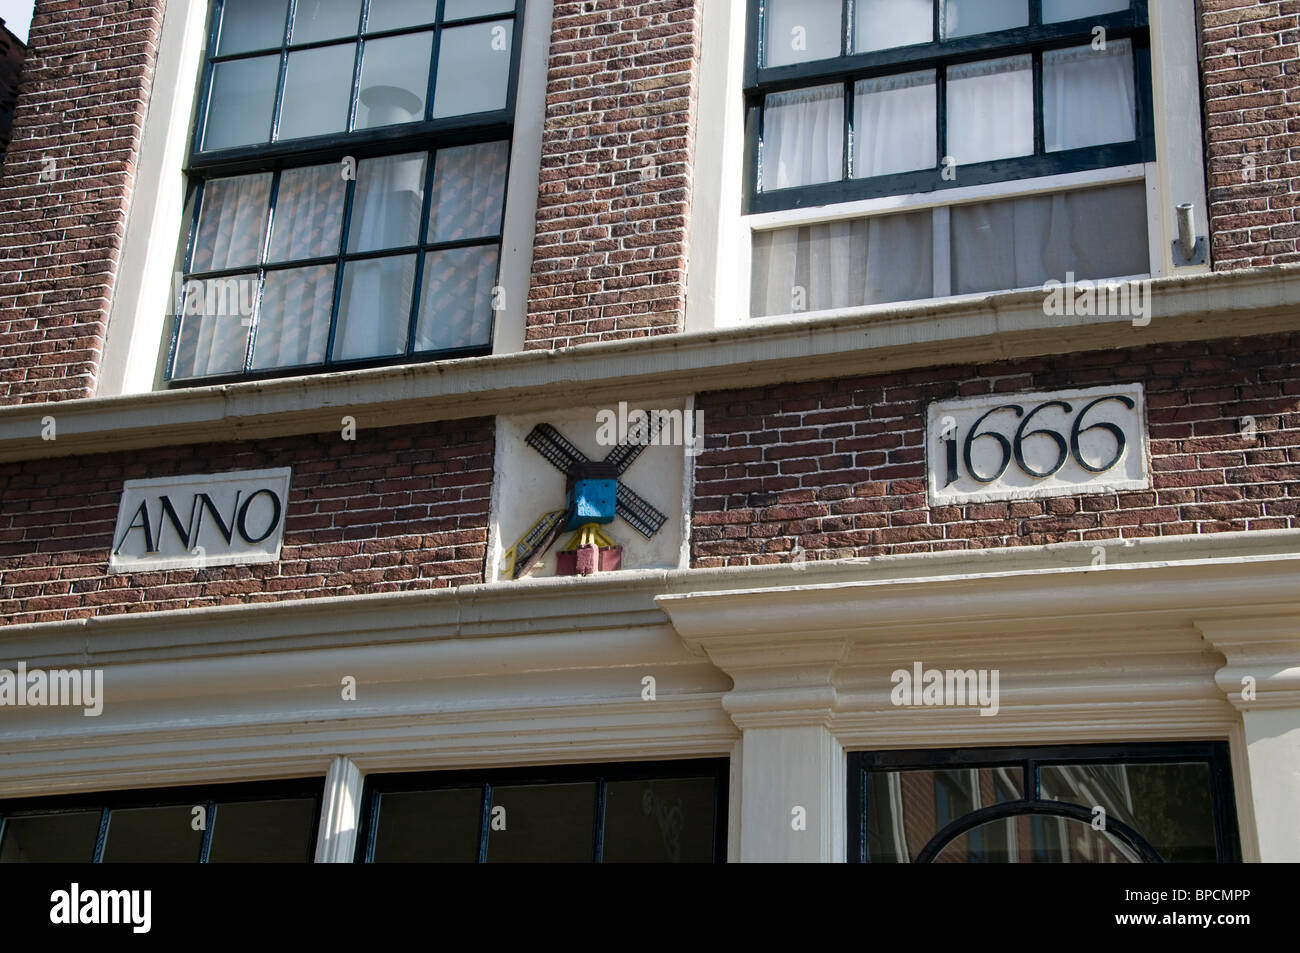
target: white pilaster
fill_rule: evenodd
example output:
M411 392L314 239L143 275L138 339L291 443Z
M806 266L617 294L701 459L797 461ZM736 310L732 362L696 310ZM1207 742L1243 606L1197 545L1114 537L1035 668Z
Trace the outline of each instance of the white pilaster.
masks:
M356 764L346 757L337 757L332 762L326 777L315 859L317 863L353 863L359 829L363 776Z

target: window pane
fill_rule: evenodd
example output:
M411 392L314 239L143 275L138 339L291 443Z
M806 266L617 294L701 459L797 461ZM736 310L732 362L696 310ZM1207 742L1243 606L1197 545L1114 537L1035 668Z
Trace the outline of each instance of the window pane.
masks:
M1130 0L1043 0L1043 23L1053 23L1124 11L1130 8Z
M222 18L216 52L222 55L260 49L279 48L283 41L287 15L287 0L225 0L222 6Z
M750 312L755 316L779 315L933 297L933 236L932 213L924 211L754 233Z
M209 862L244 862L279 863L308 862L311 858L314 846L311 839L317 813L317 803L312 797L245 802L218 803L213 817L209 819L212 826L212 837L208 855Z
M513 21L506 20L446 29L441 32L433 114L437 117L464 115L505 108L510 68Z
M842 0L768 0L765 19L764 56L765 66L772 67L836 57L842 53Z
M946 0L945 7L944 32L946 37L961 37L1025 26L1029 24L1028 0Z
M610 782L607 786L603 860L607 862L641 862L706 863L714 860L715 782L710 778Z
M500 12L512 12L516 6L513 0L446 0L444 15L444 20L460 19Z
M1046 148L1049 152L1117 142L1127 142L1136 139L1135 77L1131 43L1126 39L1109 41L1105 50L1095 50L1091 45L1043 52L1044 126Z
M866 52L931 42L934 37L934 0L857 0L854 44L856 52Z
M0 863L86 863L92 861L101 815L101 811L90 811L7 818L4 823L3 841L0 845Z
M325 165L286 170L281 175L274 214L268 260L275 262L337 255L339 249L346 191L346 184L340 163L330 163Z
M416 257L407 255L346 263L344 267L342 294L333 358L343 360L397 355L406 352Z
M262 369L320 363L324 362L334 295L335 265L321 265L304 268L268 271L265 276L254 341L252 368Z
M854 123L854 178L862 178L937 167L937 122L936 71L930 70L859 81L855 86Z
M371 0L370 9L367 22L367 32L377 32L431 23L436 19L436 3L431 0Z
M187 282L185 302L173 371L173 378L206 376L239 372L244 369L248 330L255 305L258 281L255 274Z
M449 862L472 863L477 860L483 796L481 788L469 788L415 792L387 793L381 795L373 856L374 862Z
M260 174L211 180L204 185L200 215L190 267L191 272L217 271L257 264L261 259L267 221L271 182L271 173Z
M493 807L505 807L505 830L489 830L488 862L589 862L593 860L594 832L595 782L570 784L526 785L494 788Z
M111 811L103 861L107 863L120 862L167 862L197 863L203 831L193 829L192 804L159 807L120 809Z
M960 166L993 160L1033 154L1034 102L1032 60L1029 54L950 67L948 71L947 104L947 152Z
M276 55L219 63L214 66L210 96L203 137L203 149L209 151L269 141L275 93L278 80L280 56Z
M414 245L417 241L422 210L427 153L416 153L361 161L357 171L357 182L350 225L348 248L350 253Z
M353 43L290 53L288 61L278 136L282 140L341 132L345 130L352 86L355 47Z
M1146 274L1150 271L1144 185L1139 183L953 207L951 211L952 293L959 294L1023 288L1041 288L1048 279L1065 280L1069 272L1079 279L1102 279Z
M426 257L420 311L417 325L416 350L441 350L486 345L491 341L493 290L496 281L498 251L496 246L482 246L427 253Z
M1104 807L1108 815L1130 826L1151 843L1166 862L1213 862L1217 859L1209 765L1203 762L1172 764L1055 765L1042 767L1040 775L1043 799L1074 803L1087 808Z
M433 37L431 32L367 41L363 55L359 109L354 128L362 129L424 120Z
M1024 796L1023 770L1012 766L972 769L876 771L867 774L867 832L869 861L876 863L905 863L914 861L924 847L944 826L977 809L1020 799Z
M764 102L761 188L765 191L841 180L843 172L844 110L842 85L829 85L767 95Z
M508 142L491 142L477 145L439 150L436 160L434 185L429 224L429 242L443 242L499 235L508 161Z
M357 35L359 28L361 0L300 0L296 6L291 38L293 44L302 44Z

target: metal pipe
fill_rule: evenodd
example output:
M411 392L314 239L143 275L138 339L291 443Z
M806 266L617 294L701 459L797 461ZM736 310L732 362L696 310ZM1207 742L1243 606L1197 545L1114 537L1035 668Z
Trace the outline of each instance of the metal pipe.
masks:
M1191 261L1196 250L1196 242L1194 206L1191 202L1176 206L1177 218L1178 246L1184 261Z

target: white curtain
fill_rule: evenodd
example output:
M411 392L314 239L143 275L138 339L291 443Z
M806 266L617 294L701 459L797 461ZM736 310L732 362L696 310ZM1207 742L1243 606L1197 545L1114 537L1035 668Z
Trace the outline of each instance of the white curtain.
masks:
M930 70L863 80L855 85L854 114L854 178L862 178L937 167L938 162L936 121L936 72Z
M933 10L934 0L857 0L854 44L856 52L867 52L930 42L934 39Z
M1045 145L1049 152L1136 139L1135 83L1132 48L1129 39L1109 40L1105 50L1096 50L1090 45L1046 52L1043 57L1044 121Z
M429 242L443 242L496 235L500 230L506 171L508 164L508 144L502 141L441 150L437 156L430 213Z
M324 360L334 293L335 265L320 265L311 267L269 271L265 274L259 311L252 366L257 369L315 364Z
M346 189L346 183L338 162L325 165L287 170L281 173L267 261L281 262L338 255Z
M801 89L769 95L765 100L762 154L762 189L765 191L841 180L843 169L844 114L844 87L833 85Z
M929 211L804 226L754 234L751 300L751 314L760 317L931 297L933 293L932 215Z
M949 67L947 75L947 152L960 165L1033 154L1034 103L1032 59L1028 54Z

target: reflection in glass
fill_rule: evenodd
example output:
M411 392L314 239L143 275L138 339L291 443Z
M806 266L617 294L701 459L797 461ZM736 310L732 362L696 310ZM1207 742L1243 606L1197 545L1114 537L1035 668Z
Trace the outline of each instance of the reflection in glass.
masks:
M436 15L436 3L431 0L371 0L367 24L367 32L377 32L432 23Z
M437 155L429 224L429 242L444 242L491 236L500 233L506 173L508 165L508 143L502 141L440 150Z
M494 13L512 12L516 6L513 0L445 0L444 20L462 19Z
M279 863L299 863L310 861L313 846L311 838L317 814L317 801L312 798L286 798L247 802L218 803L213 816L208 819L213 829L208 855L209 862Z
M1130 0L1043 0L1043 23L1052 23L1084 18L1124 11L1130 9Z
M867 773L867 825L868 857L871 862L896 863L912 862L929 841L946 825L974 810L1024 798L1023 769L1014 766L970 769L881 771ZM1006 841L1005 821L1003 830L992 827L975 839L975 850L996 849Z
M87 863L92 860L101 817L100 810L11 817L4 820L3 839L0 843L0 863Z
M487 860L491 862L589 862L593 860L593 833L596 785L593 781L584 783L505 786L493 789L493 807L505 807L505 830L490 829Z
M334 294L335 265L319 265L310 267L268 271L264 280L254 342L252 366L255 370L318 363L324 361Z
M184 307L177 343L172 376L178 378L236 373L244 369L248 334L257 297L258 279L255 273L200 280L192 279L186 283Z
M390 156L363 161L358 165L356 190L349 232L348 249L350 253L414 245L417 241L423 198L427 153Z
M355 42L289 53L277 139L284 140L341 132L346 129L355 55Z
M470 114L505 108L511 61L513 21L504 20L443 29L439 42L439 54L433 113L435 118Z
M432 31L368 41L364 49L360 88L360 103L355 128L363 129L424 120L433 35Z
M276 55L217 63L213 68L209 103L203 135L203 150L210 151L266 142L270 137L280 57Z
M254 265L260 261L265 233L272 177L270 173L212 179L204 187L199 221L189 271L194 272L216 271Z
M336 360L345 360L398 355L406 351L415 269L415 255L404 255L350 262L344 265L342 295L332 358Z
M295 11L291 42L296 45L357 35L359 27L361 0L298 0Z
M218 55L230 54L263 49L278 48L282 45L287 16L287 0L226 0L223 4L219 39L216 51Z
M378 823L374 841L373 861L378 862L458 862L471 863L477 861L483 795L480 787L416 792L383 793L380 797Z
M854 44L856 52L869 52L930 42L934 39L933 8L934 0L857 0L855 5L856 17Z
M323 165L285 170L281 175L276 202L268 260L274 262L321 257L338 254L347 185L336 162Z
M104 863L131 862L193 863L198 861L203 832L193 828L193 805L173 805L161 807L115 809L110 812L109 825L103 858ZM206 809L206 802L201 805Z
M713 861L715 795L715 781L711 778L623 781L609 782L607 786L603 861L608 862L704 863Z
M769 0L766 6L765 66L773 67L836 57L840 55L842 47L842 0Z
M416 334L416 350L437 350L472 347L489 344L491 339L493 293L497 272L497 246L491 245L428 252L425 260L421 301Z
M1012 818L993 820L960 834L945 845L934 858L934 863L1141 863L1141 854L1110 831L1095 830L1089 823L1077 819L1042 815L1021 815ZM1013 837L1006 837L1007 826L1012 825ZM989 845L996 839L998 846L991 849Z

